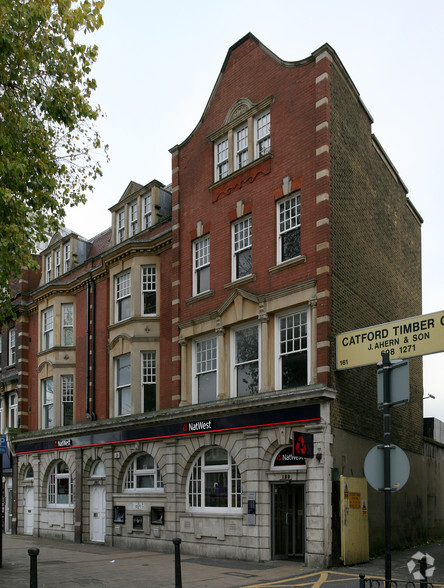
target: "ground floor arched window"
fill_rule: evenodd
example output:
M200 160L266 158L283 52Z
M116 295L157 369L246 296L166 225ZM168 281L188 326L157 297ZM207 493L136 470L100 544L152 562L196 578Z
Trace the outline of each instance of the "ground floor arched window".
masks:
M72 481L68 466L64 461L58 461L53 467L49 476L47 490L47 502L48 506L60 507L73 506L72 485Z
M237 466L230 454L224 449L220 447L212 447L201 452L192 465L188 479L187 488L187 509L191 511L226 512L242 512L242 487L240 474Z
M130 462L124 478L123 487L123 492L163 492L163 484L160 471L152 456L146 452L137 456Z

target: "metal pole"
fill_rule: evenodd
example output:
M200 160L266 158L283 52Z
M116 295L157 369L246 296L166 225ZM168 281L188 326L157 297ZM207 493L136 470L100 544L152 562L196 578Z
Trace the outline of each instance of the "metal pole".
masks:
M391 584L391 470L390 457L391 445L391 440L390 431L391 427L390 418L390 373L391 365L388 352L382 352L383 376L383 408L384 430L384 487L385 509L385 587L389 588Z
M39 548L32 548L27 550L30 557L30 588L38 588L37 575L37 557L39 553Z
M427 560L425 555L421 558L420 563L420 565L419 569L422 579L421 577L420 584L420 588L427 588L428 584L428 583L426 575L427 565Z
M173 543L175 547L175 588L182 588L181 568L180 555L180 548L181 540L182 539L178 538L173 539Z
M0 515L0 568L2 568L3 543L3 511L6 519L6 503L5 505L5 509L3 509L4 496L3 493L3 453L0 453L0 506L1 510Z

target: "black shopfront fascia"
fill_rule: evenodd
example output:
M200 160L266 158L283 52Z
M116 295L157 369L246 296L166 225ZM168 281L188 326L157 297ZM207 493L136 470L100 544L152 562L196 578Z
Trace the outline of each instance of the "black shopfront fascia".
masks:
M56 439L16 443L15 448L16 455L51 451L65 449L85 448L95 446L119 444L140 441L185 437L204 434L210 432L227 432L239 430L320 421L320 404L312 404L275 410L218 417L210 417L192 421L180 422L147 427L122 430L106 431Z

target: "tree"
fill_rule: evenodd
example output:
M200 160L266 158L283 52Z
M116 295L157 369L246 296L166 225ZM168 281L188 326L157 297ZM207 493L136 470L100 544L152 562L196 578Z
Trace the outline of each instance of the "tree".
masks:
M8 287L10 280L20 276L24 267L37 268L36 255L40 243L45 242L63 223L66 206L74 206L85 201L87 192L92 189L92 181L101 174L100 154L106 154L106 149L93 125L100 115L100 108L89 101L97 84L91 76L91 66L97 60L98 46L79 43L80 33L92 33L103 24L101 11L105 0L1 0L0 11L0 321L4 320L12 311L11 293Z

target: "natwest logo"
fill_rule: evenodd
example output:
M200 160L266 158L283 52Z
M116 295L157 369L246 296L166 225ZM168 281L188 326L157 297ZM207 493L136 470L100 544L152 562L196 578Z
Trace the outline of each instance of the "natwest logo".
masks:
M206 420L208 421L199 421L192 423L185 424L183 428L184 432L193 432L206 431L211 429L212 428L212 424L211 420Z
M72 446L72 439L64 439L60 440L56 440L54 443L54 446L58 448L68 447Z

